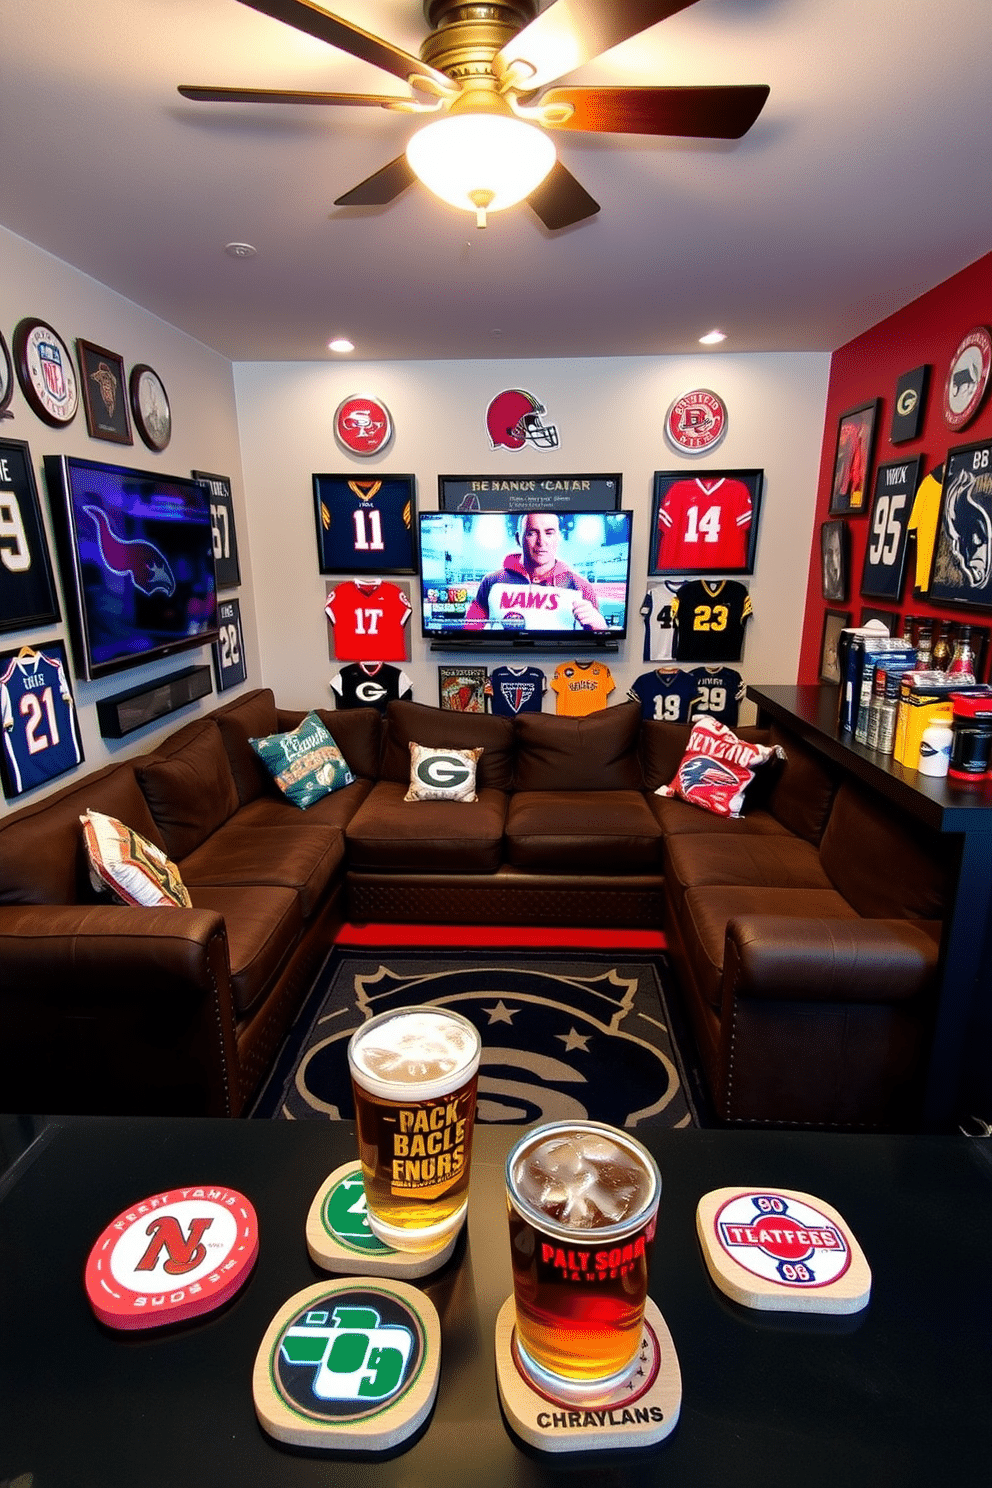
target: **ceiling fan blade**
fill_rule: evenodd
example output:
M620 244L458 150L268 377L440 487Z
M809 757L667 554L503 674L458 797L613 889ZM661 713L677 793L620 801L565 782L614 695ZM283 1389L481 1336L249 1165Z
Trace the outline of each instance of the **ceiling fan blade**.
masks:
M542 94L539 105L569 104L575 112L561 123L550 120L547 127L575 131L738 139L750 129L760 113L770 91L767 85L743 85L739 86L554 88Z
M308 34L406 81L412 76L425 77L450 93L450 79L403 49L338 17L331 14L309 0L239 0L242 4Z
M335 200L334 206L375 206L386 205L398 197L416 178L404 154L397 157L384 167Z
M543 182L527 198L528 203L540 219L549 230L559 230L591 217L600 211L600 206L559 160Z
M247 103L264 103L318 105L373 106L390 107L402 100L395 95L347 94L322 92L255 89L214 86L179 85L178 91L183 97L195 101Z
M520 82L521 88L535 89L569 73L594 57L697 2L693 0L557 0L507 43L493 60L500 75L515 61L528 64Z

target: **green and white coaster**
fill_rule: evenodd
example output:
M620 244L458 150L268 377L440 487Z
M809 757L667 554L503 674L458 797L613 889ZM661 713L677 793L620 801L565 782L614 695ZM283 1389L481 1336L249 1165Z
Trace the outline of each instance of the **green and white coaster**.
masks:
M418 1290L398 1280L368 1281L361 1278L344 1278L316 1284L292 1296L271 1321L256 1356L252 1384L256 1412L264 1429L278 1440L292 1445L346 1451L384 1451L412 1436L429 1416L437 1393L440 1364L440 1320L431 1300Z
M736 1303L758 1310L851 1315L867 1306L871 1289L871 1272L864 1253L839 1213L826 1202L807 1193L777 1188L766 1189L725 1187L702 1196L697 1207L696 1224L705 1262L715 1284Z
M306 1221L307 1250L315 1264L330 1271L413 1280L436 1271L451 1257L458 1240L459 1230L437 1251L411 1253L394 1250L373 1234L368 1222L361 1164L355 1160L338 1168L327 1178L313 1199Z
M515 1344L515 1307L512 1295L503 1305L497 1319L495 1345L497 1382L501 1404L509 1424L520 1438L540 1451L555 1453L641 1447L655 1444L670 1435L679 1418L682 1396L681 1374L675 1347L664 1318L655 1303L648 1297L638 1365L631 1378L608 1394L584 1405L556 1400L535 1384L520 1363Z

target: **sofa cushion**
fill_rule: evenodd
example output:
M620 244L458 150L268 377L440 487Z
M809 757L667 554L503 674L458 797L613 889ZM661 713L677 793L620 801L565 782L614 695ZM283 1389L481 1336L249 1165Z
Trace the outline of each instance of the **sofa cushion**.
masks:
M189 888L205 885L269 885L291 888L300 894L304 918L308 919L320 905L344 858L344 838L341 829L328 826L303 829L295 824L268 827L263 832L241 822L240 812L196 849L181 865L183 879Z
M452 801L407 803L404 799L406 784L388 780L375 785L346 828L348 864L357 870L406 871L448 873L493 873L501 864L507 798L502 792L480 787L477 800L471 803Z
M409 803L425 801L452 801L473 802L477 800L476 779L478 761L484 751L480 748L464 750L420 745L411 741L409 785L403 800Z
M238 809L239 799L218 724L209 718L181 730L157 749L155 755L139 766L137 772L141 787L171 857L179 863Z
M266 766L279 790L299 809L305 810L324 796L354 782L354 777L333 737L315 713L310 712L294 730L251 739L252 747Z
M821 863L834 885L861 915L871 918L941 919L951 894L950 842L848 780L839 786L820 848Z
M826 825L837 784L837 777L824 760L806 747L797 737L773 724L769 731L769 742L785 751L785 759L781 768L769 771L770 788L763 801L771 815L790 832L814 844L819 844Z
M510 797L506 827L506 859L516 867L572 873L621 873L658 872L662 833L641 792L634 790L599 791L595 790L565 791L517 791Z
M765 835L789 836L788 830L774 818L768 810L750 808L750 801L742 817L733 818L716 816L677 798L665 798L652 793L646 799L665 836L689 834L738 836Z
M577 718L537 713L520 713L513 721L516 744L515 790L520 791L580 791L641 790L643 779L638 752L640 706L630 702Z
M320 707L314 710L332 735L356 778L377 779L380 771L380 758L382 743L382 716L378 709L370 707L336 710ZM280 728L293 727L302 719L304 713L279 710Z
M717 816L735 818L743 815L746 793L753 784L759 768L781 754L777 746L752 744L739 738L730 728L708 715L703 715L693 723L684 754L670 784L658 786L656 794L665 797L678 797Z
M705 885L754 888L776 888L833 890L833 885L821 866L818 851L809 843L787 834L753 835L735 838L717 834L684 834L665 840L663 857L667 889L674 902L679 905L688 889Z
M513 723L508 719L490 715L461 713L410 702L394 701L387 706L381 779L408 785L410 776L409 743L463 749L482 748L484 752L477 767L477 787L506 792L512 783Z
M195 907L213 910L224 915L233 998L238 1018L247 1016L268 991L297 946L303 926L301 898L293 889L273 886L205 886L192 887L191 895Z
M296 827L338 827L342 831L372 788L373 782L361 779L320 799L301 814L278 790L258 797L242 806L235 819L241 825L258 831L272 826L283 827L289 823Z
M162 850L114 817L89 809L80 818L84 843L91 870L91 883L98 893L108 889L117 902L133 906L190 908L191 901L178 869Z
M270 689L260 689L244 695L212 714L218 725L230 763L239 799L242 805L272 791L273 784L270 774L250 744L251 737L262 737L278 732L280 725L273 694Z

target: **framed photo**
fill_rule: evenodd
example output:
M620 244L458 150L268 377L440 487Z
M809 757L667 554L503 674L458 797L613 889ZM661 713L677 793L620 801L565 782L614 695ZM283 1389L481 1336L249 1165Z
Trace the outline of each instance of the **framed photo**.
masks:
M319 569L320 574L416 574L416 508L413 475L367 478L315 473L312 477Z
M239 599L228 599L218 601L218 622L219 632L217 641L213 643L213 654L215 674L218 694L245 681L247 676L246 662L244 651Z
M128 409L127 382L123 360L119 355L78 337L76 344L81 377L81 388L88 430L91 437L121 444L133 444Z
M928 596L932 603L958 604L976 608L992 609L992 451L992 439L973 444L954 447L948 453L944 469L944 480Z
M229 478L193 469L191 475L209 490L216 580L219 588L237 587L241 580L231 487Z
M844 603L848 599L850 535L848 525L843 519L834 519L822 523L820 534L821 560L821 594L825 600Z
M150 366L140 364L133 366L129 380L129 396L135 425L141 438L148 448L156 452L164 450L170 441L172 432L172 418L169 398L161 378Z
M869 521L869 531L862 572L860 591L862 597L883 599L898 603L902 593L905 574L908 540L908 525L919 480L922 456L915 456L909 459L880 464L876 472Z
M901 444L917 438L922 427L931 369L930 364L924 364L900 376L896 384L889 438L891 444Z
M850 410L840 416L829 510L831 514L860 512L866 509L877 424L881 400L875 399Z
M841 632L850 625L851 616L849 611L827 610L824 615L824 620L821 646L820 681L827 683L839 684L841 680L838 656L838 643Z
M439 688L439 702L442 709L472 713L486 713L486 698L485 689L488 678L488 669L483 666L438 666Z
M77 767L84 760L64 646L61 641L51 641L38 650L28 645L0 654L0 697L5 724L0 759L0 775L5 796L10 800Z
M9 410L9 405L12 397L14 386L14 379L13 366L8 346L1 332L0 334L0 420L8 419L13 417Z
M895 636L900 617L894 612L878 608L863 606L861 610L860 617L858 624L863 627L871 621L878 621L882 623L890 636Z
M0 632L37 628L58 622L61 618L47 541L41 516L37 488L28 445L23 441L0 439Z
M655 472L648 574L751 574L753 570L763 477L761 469L712 470L690 476L685 470Z
M582 511L611 511L620 509L622 479L620 474L593 475L467 476L439 475L438 480L439 510L450 512L508 511L521 513L533 510Z

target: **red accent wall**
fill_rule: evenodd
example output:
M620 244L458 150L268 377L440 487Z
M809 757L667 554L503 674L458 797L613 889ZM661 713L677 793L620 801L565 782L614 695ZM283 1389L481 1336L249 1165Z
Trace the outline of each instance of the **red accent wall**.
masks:
M959 342L976 325L992 325L992 252L834 352L831 365L799 666L798 683L818 681L824 610L850 609L853 624L858 624L863 606L896 612L992 626L992 611L935 606L913 596L914 540L910 541L903 593L897 606L860 596L860 581L868 534L868 518L877 464L922 453L921 478L946 458L949 447L992 437L992 390L969 426L953 434L943 419L943 398L946 373ZM846 517L851 534L848 600L843 605L821 599L820 525L828 516L839 417L845 412L877 397L882 398L873 465L862 512ZM897 377L925 362L932 367L921 436L915 440L893 446L888 439Z

